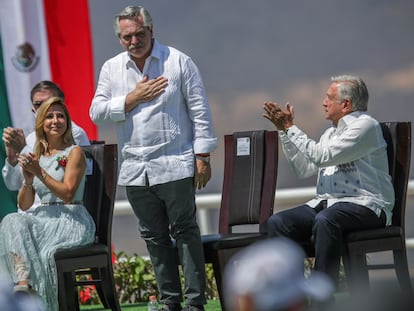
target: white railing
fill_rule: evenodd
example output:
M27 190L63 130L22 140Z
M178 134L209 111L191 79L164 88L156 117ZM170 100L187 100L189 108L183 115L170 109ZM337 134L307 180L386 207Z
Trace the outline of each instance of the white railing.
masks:
M279 208L286 206L293 206L304 202L312 198L315 194L315 187L307 187L303 188L297 188L277 189L275 197L275 207ZM219 208L221 200L221 194L201 194L196 196L196 200L197 208L202 210L207 209ZM116 201L115 206L115 216L120 215L128 215L133 214L132 208L127 200L122 200L120 201ZM414 196L414 180L410 180L408 185L407 196ZM414 248L414 238L407 238L407 247Z

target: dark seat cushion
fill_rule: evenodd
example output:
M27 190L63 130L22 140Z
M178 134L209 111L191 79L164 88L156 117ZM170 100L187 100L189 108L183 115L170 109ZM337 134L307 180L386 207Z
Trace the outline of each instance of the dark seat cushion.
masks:
M372 240L395 237L399 237L403 235L402 228L398 226L387 226L389 227L374 229L357 231L349 233L346 237L348 241L353 242L351 241Z
M81 257L85 257L95 255L106 254L110 253L110 251L106 245L98 243L93 243L95 244L90 244L82 246L73 247L69 249L61 249L57 250L54 256L55 260L61 259L65 259Z
M212 250L233 248L245 247L257 241L262 240L267 238L267 234L257 233L234 233L230 234L211 234L202 236L202 240L205 251Z

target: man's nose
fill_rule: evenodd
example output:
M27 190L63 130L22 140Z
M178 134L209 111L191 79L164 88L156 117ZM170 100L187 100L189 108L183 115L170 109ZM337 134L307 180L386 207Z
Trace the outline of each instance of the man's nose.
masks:
M132 44L135 44L139 42L139 40L136 36L132 36L131 41Z

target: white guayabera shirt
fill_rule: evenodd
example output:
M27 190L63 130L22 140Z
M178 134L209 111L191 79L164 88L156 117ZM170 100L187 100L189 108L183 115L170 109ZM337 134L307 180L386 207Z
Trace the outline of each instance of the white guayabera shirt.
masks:
M366 113L354 112L340 119L337 127L331 127L325 131L318 142L311 139L296 126L289 127L287 133L279 132L284 154L295 172L299 177L304 178L318 174L317 189L317 197L305 203L314 208L323 200L327 200L327 208L338 202L349 202L365 206L372 210L379 216L382 210L386 213L387 225L391 224L392 212L394 204L394 192L388 168L387 146L379 123Z
M212 151L216 148L217 142L212 125L211 114L201 76L198 69L190 57L171 47L160 45L155 39L151 55L147 58L142 73L132 60L127 52L123 52L106 61L102 67L96 92L90 108L90 117L94 122L98 123L108 120L115 122L117 129L118 141L122 158L119 176L118 184L126 186L145 186L148 177L149 185L155 185L190 177L194 175L194 153L207 153ZM125 100L128 93L132 91L145 75L152 79L162 76L168 79L168 84L164 93L149 102L141 103L127 114L125 110Z

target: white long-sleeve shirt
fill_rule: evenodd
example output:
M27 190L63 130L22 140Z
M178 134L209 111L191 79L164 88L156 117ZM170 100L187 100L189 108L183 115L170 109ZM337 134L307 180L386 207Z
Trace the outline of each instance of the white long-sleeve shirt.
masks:
M21 167L17 164L14 166L10 165L6 157L4 165L2 169L2 174L4 182L7 188L12 191L16 191L20 189L23 183L24 178ZM77 145L84 146L90 145L90 142L85 131L74 122L72 120L72 134ZM36 135L34 130L25 138L26 144L21 151L20 154L26 154L33 151L36 140ZM40 204L40 200L36 194L35 199L33 206L30 210L39 205Z
M327 200L328 207L337 202L350 202L365 206L372 210L379 216L382 209L385 213L388 226L391 222L394 203L394 192L388 168L387 147L379 123L374 119L365 113L354 112L345 116L339 120L337 127L332 127L326 130L318 142L311 139L296 126L290 127L287 133L279 132L284 154L297 175L303 178L318 174L317 189L317 197L305 203L312 207L317 206L321 200Z
M147 176L150 185L160 184L194 176L194 153L207 153L212 151L217 147L217 142L212 125L211 114L203 83L198 69L189 56L171 47L160 45L155 39L151 55L147 58L142 73L137 67L127 52L123 52L108 60L102 66L95 95L90 108L90 118L97 123L110 120L116 123L118 139L121 157L121 163L118 184L128 186L145 186ZM125 110L125 101L127 94L131 92L146 74L151 79L162 76L168 79L168 85L163 94L148 102L140 104L127 114Z

